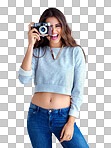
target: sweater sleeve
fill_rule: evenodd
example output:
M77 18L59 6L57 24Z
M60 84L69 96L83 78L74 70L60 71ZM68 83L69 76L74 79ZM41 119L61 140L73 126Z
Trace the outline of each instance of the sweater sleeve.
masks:
M20 65L19 72L17 73L19 73L18 77L19 81L23 84L27 84L34 78L36 70L37 64L37 58L35 58L32 54L32 58L31 69L30 71L25 71L25 70L21 68L21 67ZM37 54L37 51L39 51L35 48L34 50L33 48L33 53L36 57Z
M73 87L71 93L71 107L69 111L69 115L73 116L77 118L79 117L79 115L80 107L83 102L83 92L84 84L86 76L86 65L84 55L82 49L78 46L73 50L74 52L74 58L73 56L75 64L74 68L74 72Z

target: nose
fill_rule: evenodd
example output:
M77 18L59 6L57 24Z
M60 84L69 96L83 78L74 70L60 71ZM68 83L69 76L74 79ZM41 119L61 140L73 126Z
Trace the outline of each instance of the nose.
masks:
M55 33L56 31L56 27L52 26L52 32Z

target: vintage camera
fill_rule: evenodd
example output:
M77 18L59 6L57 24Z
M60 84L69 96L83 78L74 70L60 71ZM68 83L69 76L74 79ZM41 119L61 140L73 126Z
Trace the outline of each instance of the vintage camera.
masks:
M39 32L41 35L47 35L51 36L52 34L52 28L50 23L33 23L35 24L31 25L31 29L36 28ZM32 33L37 33L35 31Z

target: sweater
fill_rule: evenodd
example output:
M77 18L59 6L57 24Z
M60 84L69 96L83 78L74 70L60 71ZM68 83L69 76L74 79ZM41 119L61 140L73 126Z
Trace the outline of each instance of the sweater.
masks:
M19 80L22 84L26 84L30 82L34 79L34 83L35 87L34 93L39 92L49 92L63 94L72 96L71 97L71 104L70 109L68 114L75 117L76 118L80 117L79 116L80 107L83 102L83 92L84 84L86 76L86 65L84 55L82 50L79 46L75 47L70 47L66 46L62 49L60 54L57 60L53 59L51 54L50 47L48 46L43 46L45 47L41 47L33 49L33 54L38 57L42 56L46 48L46 52L44 56L40 58L35 58L32 54L32 60L31 69L30 71L26 71L20 67L19 70L19 74L18 76ZM60 48L52 48L55 59L56 58L60 50Z

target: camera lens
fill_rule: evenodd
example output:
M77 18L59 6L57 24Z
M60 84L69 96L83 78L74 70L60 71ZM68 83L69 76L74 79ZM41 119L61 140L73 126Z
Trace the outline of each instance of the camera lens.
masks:
M44 32L45 30L45 28L42 28L41 31Z
M40 34L44 35L45 34L47 33L47 27L45 26L40 26L39 30Z

